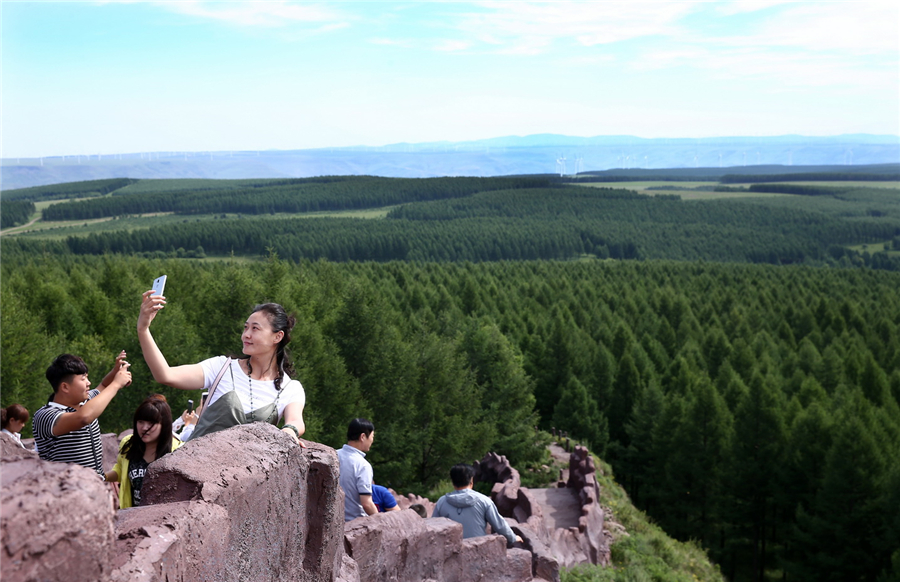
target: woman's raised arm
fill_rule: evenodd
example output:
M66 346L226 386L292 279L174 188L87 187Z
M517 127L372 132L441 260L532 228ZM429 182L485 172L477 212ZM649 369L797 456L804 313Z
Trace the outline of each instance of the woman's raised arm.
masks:
M142 294L142 302L137 324L137 331L144 358L155 380L162 384L179 389L190 390L202 389L204 385L204 373L200 364L193 364L170 367L156 343L150 332L150 325L159 310L163 309L166 302L164 296L154 296L151 289Z

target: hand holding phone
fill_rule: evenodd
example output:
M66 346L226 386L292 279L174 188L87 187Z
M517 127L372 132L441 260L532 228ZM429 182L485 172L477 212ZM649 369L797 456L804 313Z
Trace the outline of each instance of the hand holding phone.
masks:
M153 292L150 296L163 296L167 277L166 275L163 275L154 280L152 287Z

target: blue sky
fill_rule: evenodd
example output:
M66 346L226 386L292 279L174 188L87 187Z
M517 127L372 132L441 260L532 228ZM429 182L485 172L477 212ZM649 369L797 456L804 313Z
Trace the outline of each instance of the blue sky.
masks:
M244 2L22 2L2 1L2 154L4 158L148 151L289 149L473 139L542 133L579 136L702 137L866 133L900 135L900 2L893 0L838 2L781 2L773 0L741 0L733 2Z

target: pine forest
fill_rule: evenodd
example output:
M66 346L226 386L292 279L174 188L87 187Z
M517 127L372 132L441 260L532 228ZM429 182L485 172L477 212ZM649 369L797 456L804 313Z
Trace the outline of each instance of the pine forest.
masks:
M340 447L348 418L364 415L376 424L379 442L369 455L381 482L400 491L427 494L457 461L479 459L487 450L504 454L530 479L539 479L549 430L563 429L607 462L635 505L672 536L703 547L728 581L879 581L900 580L900 193L895 166L854 173L808 172L796 180L766 173L740 180L736 168L664 182L643 175L577 183L550 176L405 180L355 176L297 180L174 181L123 180L68 184L3 192L0 364L3 407L18 401L34 412L51 392L43 371L58 353L83 355L97 383L120 350L127 350L135 379L100 418L104 433L128 429L134 408L148 393L163 392L176 409L197 396L154 384L140 353L135 328L141 293L165 273L168 304L153 323L154 336L171 365L193 363L221 354L239 354L241 326L254 304L275 300L297 316L291 347L297 377L306 388L306 438ZM41 218L32 227L6 228L30 218Z

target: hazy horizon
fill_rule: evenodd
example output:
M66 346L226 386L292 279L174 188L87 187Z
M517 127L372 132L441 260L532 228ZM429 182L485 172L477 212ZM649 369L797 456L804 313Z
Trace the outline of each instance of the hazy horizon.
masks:
M158 151L298 150L436 142L459 142L541 134L687 139L721 136L769 136L900 135L900 4L885 0L844 3L743 0L732 2L341 2L337 3L259 2L3 2L2 7L2 157L6 159Z

